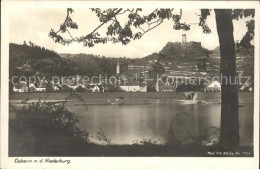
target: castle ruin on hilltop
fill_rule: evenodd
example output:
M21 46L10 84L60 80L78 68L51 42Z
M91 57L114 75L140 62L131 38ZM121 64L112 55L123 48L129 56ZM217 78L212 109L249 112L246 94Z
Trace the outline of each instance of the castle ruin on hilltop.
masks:
M186 47L201 47L201 42L197 42L193 41L187 42L187 39L186 34L182 34L182 41L181 46L185 48Z

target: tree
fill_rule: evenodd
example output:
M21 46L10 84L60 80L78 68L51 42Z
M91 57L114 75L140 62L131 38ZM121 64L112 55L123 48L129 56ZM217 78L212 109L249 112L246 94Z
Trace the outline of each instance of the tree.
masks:
M235 47L233 33L232 10L223 9L215 10L217 27L217 32L218 32L220 48L221 58L221 64L220 72L223 78L222 77L221 89L222 93L221 98L221 127L220 144L226 146L231 146L229 145L238 146L239 144L239 132L238 109L238 93L236 83L236 64ZM233 83L234 85L230 84ZM228 77L226 78L223 77Z
M23 44L25 46L27 46L27 44L25 40Z
M182 14L182 9L179 10L177 14L173 13L174 9L156 9L147 15L141 15L142 9L139 8L135 9L125 9L119 8L102 10L98 8L90 10L96 13L100 23L92 32L80 37L73 37L69 31L71 29L78 29L77 23L72 20L71 15L74 11L70 8L67 9L67 15L65 21L60 25L60 29L58 31L50 30L49 36L56 42L65 45L73 42L77 42L81 43L85 46L91 47L99 43L106 43L110 41L114 43L121 43L126 46L131 40L139 39L148 32L158 26L165 20L171 20L174 22L173 29L186 31L190 30L190 25L183 22L181 22ZM221 131L220 142L223 147L235 147L239 146L239 134L238 111L238 95L236 83L236 67L235 46L233 34L233 25L232 20L250 16L254 17L254 9L233 9L235 10L227 9L215 9L217 30L219 38L221 58L220 69L223 79L221 94L222 94L221 111ZM210 14L212 10L208 9L201 9L200 12L199 26L201 26L204 34L211 33L211 29L207 26L207 18ZM238 45L247 46L251 46L250 42L254 36L254 21L252 20L247 23L248 31ZM100 28L108 23L106 36L102 38L98 32L99 28ZM126 15L128 18L126 23L122 24L117 17L120 15ZM60 35L66 32L67 32L71 38L67 39Z
M9 155L14 156L23 156L36 155L40 156L51 155L55 156L64 154L71 154L79 152L82 150L82 147L89 143L89 134L85 130L81 130L78 126L79 121L79 117L77 114L70 112L64 104L56 105L50 102L44 102L40 100L30 103L26 102L29 100L23 100L23 106L15 111L17 117L9 120L9 137L10 135L9 144Z

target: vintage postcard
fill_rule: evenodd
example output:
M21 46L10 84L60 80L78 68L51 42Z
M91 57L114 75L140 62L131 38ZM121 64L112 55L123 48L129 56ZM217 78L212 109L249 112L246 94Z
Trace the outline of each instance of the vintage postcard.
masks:
M1 160L1 168L6 169L33 168L179 168L230 168L257 169L259 161L259 12L259 2L207 1L85 1L2 1L1 6Z

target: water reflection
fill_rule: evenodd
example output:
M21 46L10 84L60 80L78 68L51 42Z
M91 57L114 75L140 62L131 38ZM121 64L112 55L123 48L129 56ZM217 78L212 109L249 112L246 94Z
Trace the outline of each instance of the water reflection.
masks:
M177 114L181 114L178 119L174 121L175 130L178 137L185 137L189 133L193 136L198 136L207 128L215 126L219 128L220 126L220 105L191 105L169 104L163 105L157 104L155 105L134 105L112 106L88 106L88 110L81 106L70 106L69 109L74 112L77 112L81 117L80 127L86 129L91 135L95 136L96 132L101 128L112 136L112 143L117 144L131 144L135 140L151 139L152 140L164 140L168 133L172 122ZM253 137L253 104L248 104L239 108L240 134L241 141L246 141L252 143Z

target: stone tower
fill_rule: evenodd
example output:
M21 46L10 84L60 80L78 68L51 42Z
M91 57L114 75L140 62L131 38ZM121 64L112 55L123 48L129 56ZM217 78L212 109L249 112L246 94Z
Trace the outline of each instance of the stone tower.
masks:
M117 63L116 72L118 74L120 74L120 66L119 62Z

